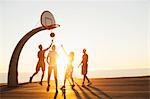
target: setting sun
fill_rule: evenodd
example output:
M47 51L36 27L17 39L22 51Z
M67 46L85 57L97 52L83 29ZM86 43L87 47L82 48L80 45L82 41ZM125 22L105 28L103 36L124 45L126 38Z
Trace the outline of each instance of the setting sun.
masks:
M58 79L62 81L63 80L64 80L65 71L67 64L67 58L66 57L68 56L64 55L66 54L60 53L59 54L57 62L58 74Z
M58 51L57 49L58 53L57 67L58 69L58 79L62 81L64 80L65 73L66 71L69 60L68 61L68 56L70 51L67 50L67 55L66 55L63 50L59 45L58 47ZM73 64L74 70L74 72L77 72L72 74L74 75L73 76L76 78L79 74L80 76L80 71L79 73L80 69L76 67L79 65L80 60L78 59L82 59L79 57L82 57L78 55L80 54L75 53L74 58ZM73 52L77 52L75 49Z

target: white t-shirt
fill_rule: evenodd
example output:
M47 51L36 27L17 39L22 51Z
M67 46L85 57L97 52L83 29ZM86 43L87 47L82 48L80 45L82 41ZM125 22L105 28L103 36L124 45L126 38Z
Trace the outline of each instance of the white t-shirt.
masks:
M48 56L49 60L47 61L49 61L49 65L52 66L56 66L57 64L57 59L58 55L56 51L49 51Z

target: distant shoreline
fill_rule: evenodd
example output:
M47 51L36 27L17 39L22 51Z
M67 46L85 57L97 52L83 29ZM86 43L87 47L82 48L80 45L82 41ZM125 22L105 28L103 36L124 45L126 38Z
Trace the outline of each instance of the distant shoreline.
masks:
M149 68L145 68L141 69L137 68L138 69L122 69L116 70L118 69L114 70L91 70L89 69L88 73L88 77L91 78L115 78L130 77L135 77L146 76L150 76L150 70ZM34 72L19 72L18 75L18 81L21 83L28 82L30 77L33 73ZM8 73L0 73L0 83L4 83L3 84L7 83L7 81ZM81 76L81 72L77 70L74 70L73 77L76 78L82 78L83 76L82 74ZM34 77L33 81L39 81L41 77L41 72L40 72ZM64 77L64 75L58 75L58 79L61 79L61 81ZM45 75L43 80L47 80L47 75ZM53 80L54 78L53 77L53 73L51 79ZM47 71L44 73L47 74Z

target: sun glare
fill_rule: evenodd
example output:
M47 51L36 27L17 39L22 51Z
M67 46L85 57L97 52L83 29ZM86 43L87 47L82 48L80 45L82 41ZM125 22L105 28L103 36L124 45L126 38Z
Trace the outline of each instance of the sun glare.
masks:
M57 52L58 52L57 66L58 70L58 79L61 81L65 80L64 79L65 74L68 62L68 57L67 56L63 51L63 50L58 48ZM75 54L73 65L74 66L74 70L73 77L77 78L76 77L80 74L80 70L81 69L77 68L77 64L79 64L78 60L79 62L78 58L79 60L79 58L80 57ZM67 52L69 53L68 50Z
M57 66L58 70L58 79L61 81L65 80L64 79L65 72L67 65L67 56L60 51L57 62L58 68Z

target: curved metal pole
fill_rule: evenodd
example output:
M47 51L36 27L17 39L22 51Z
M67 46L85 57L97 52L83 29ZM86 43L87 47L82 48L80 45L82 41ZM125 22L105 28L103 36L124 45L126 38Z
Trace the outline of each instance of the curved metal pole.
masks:
M14 50L10 61L8 75L8 86L11 87L16 87L18 84L18 63L20 54L22 49L25 44L32 36L40 31L45 30L47 29L42 26L37 28L36 28L27 33L25 36L24 35L20 41L19 41Z

